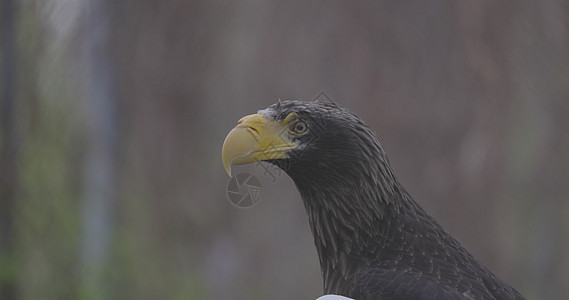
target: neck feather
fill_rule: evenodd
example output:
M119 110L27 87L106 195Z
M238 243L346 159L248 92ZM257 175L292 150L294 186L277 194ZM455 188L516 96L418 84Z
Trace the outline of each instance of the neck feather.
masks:
M291 172L291 176L297 186L306 208L320 261L322 274L324 278L324 287L326 292L337 292L332 287L341 285L338 283L351 280L357 267L362 264L369 263L364 258L375 257L378 247L386 238L390 225L400 222L392 219L397 217L403 197L403 191L393 174L383 153L379 152L383 156L370 160L349 160L354 164L338 169L319 170L312 175L309 169L305 169L301 172Z

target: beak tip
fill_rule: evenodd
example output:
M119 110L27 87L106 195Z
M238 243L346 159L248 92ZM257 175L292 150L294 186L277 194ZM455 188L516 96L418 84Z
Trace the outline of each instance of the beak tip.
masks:
M231 174L231 164L224 164L224 168L229 177L233 176Z
M240 127L234 127L229 133L226 137L223 144L222 149L222 160L224 168L227 174L231 177L232 173L231 171L232 165L237 164L241 164L244 162L250 162L244 159L252 152L252 149L256 146L256 142L253 136L249 132L246 128Z

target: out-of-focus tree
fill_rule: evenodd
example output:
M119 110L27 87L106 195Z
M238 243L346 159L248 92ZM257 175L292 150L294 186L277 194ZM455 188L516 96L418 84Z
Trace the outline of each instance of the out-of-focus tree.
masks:
M81 206L82 233L81 238L81 260L80 265L83 294L98 299L107 299L111 296L109 276L116 201L116 194L118 179L116 175L118 147L117 99L116 94L115 64L111 57L113 14L109 1L89 0L84 2L84 9L81 13L80 33L77 47L80 54L77 60L84 69L84 75L79 82L83 88L82 93L85 122L85 142L83 192Z
M14 241L15 237L14 228L14 213L16 188L18 184L17 179L16 157L18 150L16 135L15 109L17 76L16 54L16 22L15 17L17 10L17 3L12 0L5 0L0 8L1 21L0 42L0 115L0 299L11 299L15 297L16 279Z

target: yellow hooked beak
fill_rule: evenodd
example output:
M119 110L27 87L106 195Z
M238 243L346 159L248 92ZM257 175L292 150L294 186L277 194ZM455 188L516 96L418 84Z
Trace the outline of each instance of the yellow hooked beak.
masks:
M231 130L225 139L222 150L222 159L224 167L229 176L231 176L231 166L245 164L257 161L276 159L289 158L290 157L284 153L289 150L294 149L298 146L287 138L288 123L296 114L293 113L286 118L281 122L272 121L260 114L254 114L246 116L239 120L238 125Z

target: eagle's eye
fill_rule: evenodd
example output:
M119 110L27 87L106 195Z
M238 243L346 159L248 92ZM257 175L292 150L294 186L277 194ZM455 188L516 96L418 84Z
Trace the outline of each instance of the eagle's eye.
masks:
M289 128L290 131L298 135L306 133L307 129L308 131L308 126L304 121L300 120L299 120L292 123Z

